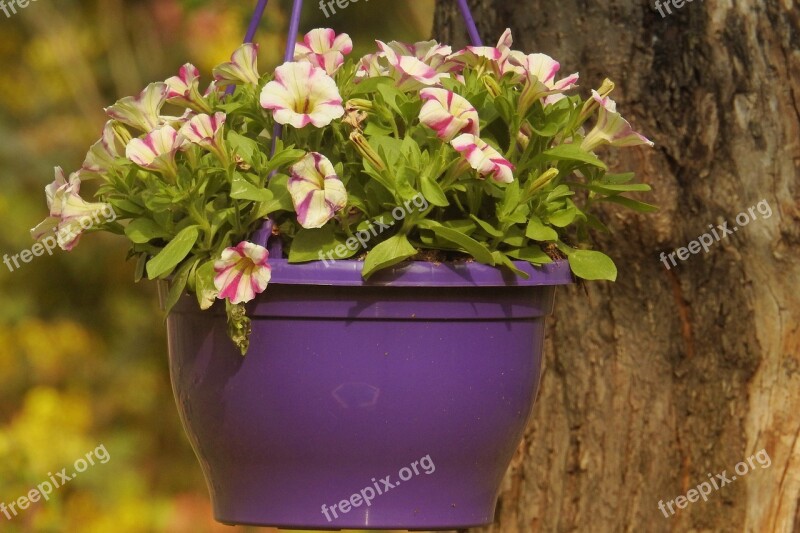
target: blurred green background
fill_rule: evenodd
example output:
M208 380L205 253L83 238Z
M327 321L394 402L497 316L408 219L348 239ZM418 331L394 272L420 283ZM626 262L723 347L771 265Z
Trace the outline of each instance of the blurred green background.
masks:
M133 284L133 264L125 261L126 244L107 235L86 235L74 252L41 256L13 271L0 264L0 503L10 503L87 453L104 444L111 460L94 466L54 493L48 502L37 502L11 520L0 514L1 532L168 532L257 531L215 524L202 474L180 426L169 383L164 322L151 283ZM123 96L137 94L147 83L173 76L186 60L199 66L207 84L211 67L227 59L241 41L255 0L245 2L189 0L38 0L8 17L0 10L0 226L0 254L14 255L32 246L29 230L47 215L43 187L53 179L53 166L60 165L68 172L78 169L90 145L99 137L105 118L102 109ZM356 45L355 53L366 53L374 47L373 39L413 41L430 37L434 0L374 0L355 3L327 19L314 1L305 2L303 29L326 26L350 33ZM283 54L290 1L271 1L257 38L261 44L259 64L262 72L278 63Z

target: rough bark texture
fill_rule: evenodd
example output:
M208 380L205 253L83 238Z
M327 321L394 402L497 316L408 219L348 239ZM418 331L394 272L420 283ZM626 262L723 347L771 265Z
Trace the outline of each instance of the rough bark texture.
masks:
M562 74L579 71L585 93L608 76L618 84L613 96L634 126L656 142L656 148L619 151L615 165L635 169L656 191L642 198L662 206L658 215L640 215L612 210L605 215L616 235L599 239L599 247L615 258L620 269L619 281L561 290L549 324L545 374L534 415L504 485L493 531L507 533L537 531L720 531L787 532L800 529L800 212L798 207L800 164L800 14L793 0L710 0L688 3L664 18L645 0L615 0L611 2L471 0L482 34L491 46L506 26L512 28L518 50L546 52L562 62ZM684 246L714 225L729 221L766 198L774 215L755 221L668 272L658 255ZM765 447L772 465L754 470L667 518L657 507L725 470L731 479L736 464ZM453 1L438 2L435 37L458 46L465 43L465 33Z

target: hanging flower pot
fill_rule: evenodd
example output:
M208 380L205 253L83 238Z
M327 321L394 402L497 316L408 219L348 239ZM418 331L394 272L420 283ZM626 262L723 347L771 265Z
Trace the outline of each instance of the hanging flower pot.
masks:
M307 33L295 51L300 2L295 0L286 62L264 76L257 69L257 46L248 42L214 70L214 81L201 93L199 70L186 63L175 76L105 109L110 119L80 170L68 176L59 169L46 191L50 216L33 230L34 237L71 251L85 231L105 230L127 237L138 266L136 278L158 280L168 320L171 377L182 420L206 476L217 519L225 523L304 528L454 529L491 523L500 482L524 429L540 380L545 317L552 311L555 287L578 278L615 280L617 270L610 258L589 248L590 230L606 229L590 211L598 203L609 202L648 212L652 207L625 195L650 189L627 174L611 174L596 152L607 146L651 145L617 112L608 80L586 100L572 93L579 75L559 77L559 64L548 56L514 51L509 30L494 47L481 46L464 1L460 1L474 45L459 51L432 41L410 44L379 41L375 53L353 60L350 36L321 28ZM83 200L79 185L88 178L100 181L96 203ZM261 0L247 40L251 40L265 2Z
M551 312L555 285L572 282L568 264L559 263L540 270L519 264L532 277L521 281L481 264L437 265L419 262L385 271L364 282L359 261L341 261L327 267L321 263L290 265L285 261L273 261L270 288L246 307L252 323L249 354L243 359L228 338L224 305L203 313L189 297L174 307L168 321L172 381L183 423L202 465L213 500L215 517L223 523L267 525L299 529L330 528L451 529L491 523L499 486L519 442L532 407L540 379L545 316Z

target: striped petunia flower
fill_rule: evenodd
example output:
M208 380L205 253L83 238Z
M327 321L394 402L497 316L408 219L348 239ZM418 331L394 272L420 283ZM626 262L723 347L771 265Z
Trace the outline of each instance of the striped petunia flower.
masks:
M556 76L560 70L560 63L546 54L537 53L526 55L512 55L510 62L516 65L522 72L522 77L525 83L519 98L519 112L524 116L537 100L547 96L546 104L554 103L562 98L561 93L576 87L579 77L579 73L574 73L556 82Z
M199 84L200 74L198 69L192 63L187 63L179 69L179 74L168 79L165 82L168 88L167 97L167 102L183 107L188 108L201 113L207 113L211 112L211 108L201 95L199 91Z
M327 28L318 28L307 33L304 37L303 42L297 44L295 49L294 60L299 62L306 61L317 67L322 68L329 76L334 74L343 66L345 56L351 53L353 46L351 38L345 33L337 35L334 30Z
M233 304L245 303L254 299L256 295L263 292L271 279L271 267L268 262L269 256L268 250L261 246L244 240L236 246L227 248L223 251L219 260L214 263L215 274L214 283L217 290L219 299L227 299Z
M634 130L628 121L623 118L616 110L616 102L608 96L602 97L598 92L593 90L593 99L600 105L597 124L586 136L581 145L582 150L591 151L604 144L619 147L627 147L641 145L655 146L653 142Z
M148 85L137 97L126 97L104 110L113 119L133 127L145 133L149 133L163 123L160 113L167 98L168 88L165 83L159 82Z
M213 69L213 73L217 87L224 87L230 85L240 85L245 84L258 85L260 77L258 71L257 64L258 44L254 43L246 43L239 47L231 56L231 61L219 65Z
M136 164L145 169L159 172L170 177L175 177L177 173L177 167L174 156L184 141L172 126L166 125L154 130L142 138L132 139L126 147L126 157Z
M451 55L449 59L465 66L487 69L499 76L511 71L512 67L509 63L509 59L512 54L511 47L513 43L512 33L510 29L506 29L495 47L485 46L469 46Z
M427 88L420 91L420 97L426 102L421 109L419 116L421 123L434 130L439 138L448 143L459 134L468 133L479 136L479 117L475 108L463 97L445 89L437 88Z
M274 80L266 84L260 96L260 104L266 109L272 110L277 123L291 125L296 128L302 128L310 124L318 128L329 125L332 121L343 116L345 112L340 94L334 80L322 69L307 62L288 62L276 68Z
M78 173L72 173L68 180L61 167L55 167L55 180L45 188L46 199L50 215L42 222L30 231L34 240L38 241L48 235L55 235L59 247L66 251L71 251L77 244L83 232L92 227L99 214L113 213L112 207L106 203L90 203L79 196L81 182Z
M495 181L501 183L510 183L514 180L513 171L514 167L510 162L503 157L500 153L477 136L471 134L465 133L452 140L451 144L457 151L462 153L473 169L477 170L480 175L485 177L489 176Z
M381 52L381 56L388 62L388 74L395 80L397 88L402 91L411 91L426 87L440 85L442 79L450 77L449 73L439 72L433 67L414 56L400 54L390 46L380 41L376 41Z
M179 135L188 142L195 144L214 153L223 163L227 163L228 159L224 146L223 133L227 115L222 112L218 112L213 115L201 114L193 116L180 130Z
M334 217L337 212L346 206L348 198L346 190L341 180L337 175L331 162L323 155L312 151L291 167L291 176L288 183L288 189L291 196L300 225L309 229L321 227Z
M117 158L124 157L125 146L124 142L114 125L114 121L107 121L104 127L101 139L92 146L87 154L81 169L81 175L91 174L96 175L103 174L115 167Z

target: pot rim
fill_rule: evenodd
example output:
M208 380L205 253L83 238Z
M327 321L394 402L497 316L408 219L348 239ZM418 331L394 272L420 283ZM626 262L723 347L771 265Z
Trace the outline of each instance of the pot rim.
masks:
M410 261L379 271L365 281L361 275L364 262L356 260L316 261L291 265L286 259L271 259L272 277L270 284L281 285L308 285L354 287L360 286L367 287L488 287L519 286L544 286L567 285L575 283L567 260L561 260L539 267L523 261L514 261L515 266L520 270L529 274L530 278L526 280L509 271L475 262L459 262L435 263L424 261Z

